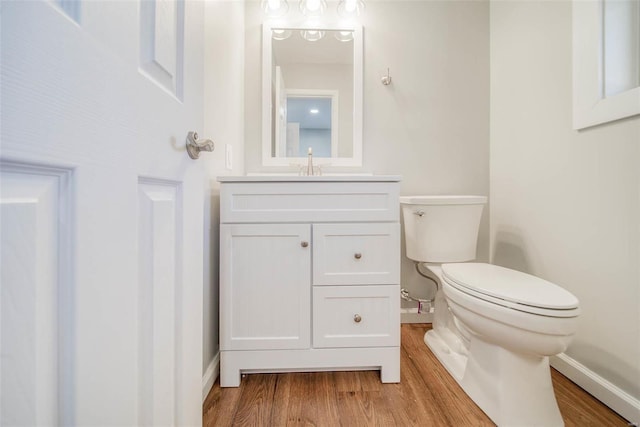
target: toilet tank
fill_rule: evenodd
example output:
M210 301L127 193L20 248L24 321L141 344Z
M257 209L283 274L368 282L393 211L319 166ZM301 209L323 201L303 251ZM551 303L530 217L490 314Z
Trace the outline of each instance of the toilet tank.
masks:
M449 195L451 196L412 196L400 197L404 221L406 252L407 257L415 261L438 263L471 261L475 259L479 226L483 208L487 201L486 196Z

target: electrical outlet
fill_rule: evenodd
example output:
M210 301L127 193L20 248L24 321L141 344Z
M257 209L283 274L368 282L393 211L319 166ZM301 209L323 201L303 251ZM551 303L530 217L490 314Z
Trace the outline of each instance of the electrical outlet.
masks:
M232 155L233 157L232 150L232 146L229 144L225 144L225 166L227 170L232 170L233 166L233 162Z

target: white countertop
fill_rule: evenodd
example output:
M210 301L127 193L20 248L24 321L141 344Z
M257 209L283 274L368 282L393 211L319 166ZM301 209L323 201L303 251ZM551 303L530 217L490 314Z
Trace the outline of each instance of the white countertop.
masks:
M267 175L263 176L220 176L216 179L221 183L230 182L400 182L402 177L399 175L360 175L328 176L313 176L277 175Z

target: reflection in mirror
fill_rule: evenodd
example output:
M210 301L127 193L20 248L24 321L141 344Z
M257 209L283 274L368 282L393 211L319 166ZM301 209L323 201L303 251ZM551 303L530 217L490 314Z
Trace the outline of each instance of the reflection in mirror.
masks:
M337 152L337 134L336 127L331 125L336 121L333 117L337 117L338 99L337 92L324 94L320 91L313 91L291 92L287 91L287 112L286 135L286 157L302 157L307 155L308 148L312 148L315 157L332 157L332 154Z
M361 28L288 28L271 26L265 23L263 34L263 165L288 165L306 161L307 149L312 148L314 155L322 163L337 166L360 166L362 149L362 45Z

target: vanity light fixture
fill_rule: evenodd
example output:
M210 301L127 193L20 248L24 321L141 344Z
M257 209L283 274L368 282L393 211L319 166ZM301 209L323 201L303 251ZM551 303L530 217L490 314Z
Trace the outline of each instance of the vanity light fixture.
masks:
M323 15L327 7L327 3L326 0L300 0L299 4L299 8L302 14L306 16L318 16Z
M346 18L356 17L360 15L365 8L365 4L363 0L340 0L337 6L337 14ZM301 13L307 17L320 16L324 14L327 8L327 0L299 0L298 6ZM272 17L279 17L283 16L288 12L289 8L287 0L262 0L261 6L265 14Z
M348 42L354 40L353 31L336 31L334 34L335 38L339 41L344 42Z
M274 17L281 16L285 15L289 10L289 6L287 0L262 0L262 9L266 15Z
M337 11L340 16L347 17L352 17L359 16L365 8L365 4L363 0L340 0L337 7Z
M311 109L308 111L312 114L318 114L319 112L319 110L315 108Z
M305 40L313 42L313 41L317 41L323 38L325 34L325 31L319 30L314 30L308 29L310 30L301 30L300 34Z

